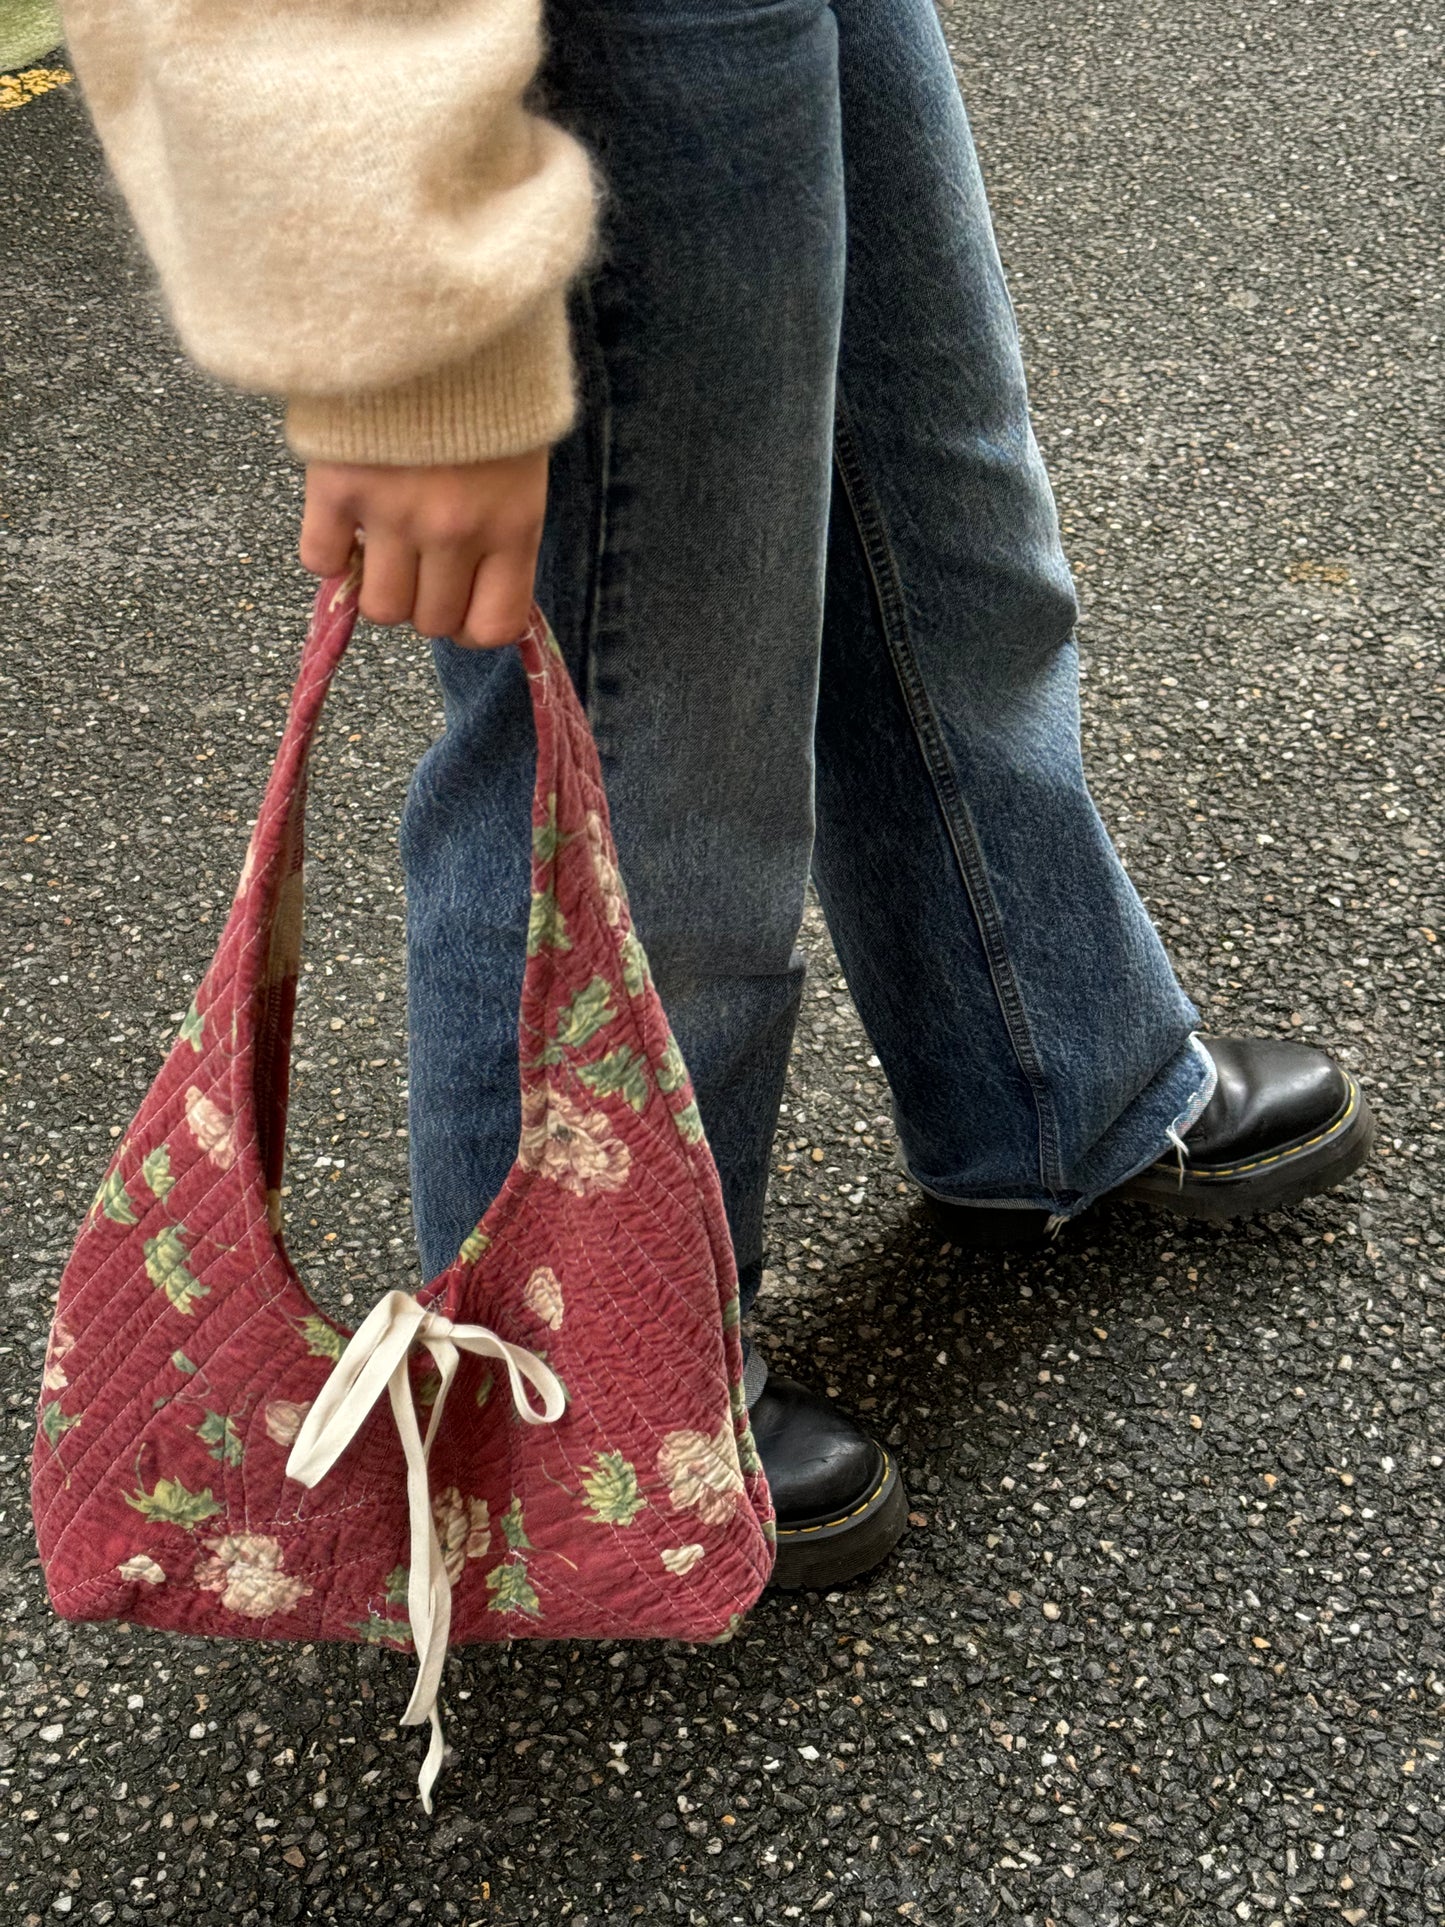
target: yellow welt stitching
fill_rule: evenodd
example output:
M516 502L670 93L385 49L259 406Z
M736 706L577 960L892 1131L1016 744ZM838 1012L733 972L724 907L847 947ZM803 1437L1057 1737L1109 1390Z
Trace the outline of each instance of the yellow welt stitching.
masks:
M1202 1168L1189 1171L1188 1176L1201 1180L1224 1179L1262 1168L1301 1155L1336 1134L1348 1124L1356 1109L1358 1097L1358 1087L1350 1079L1350 1097L1345 1111L1323 1132L1308 1140L1285 1151L1232 1167Z
M822 1522L808 1527L777 1528L777 1537L803 1536L846 1523L868 1509L886 1484L889 1472L888 1455L883 1451L883 1470L877 1485L864 1501L852 1512L837 1519Z

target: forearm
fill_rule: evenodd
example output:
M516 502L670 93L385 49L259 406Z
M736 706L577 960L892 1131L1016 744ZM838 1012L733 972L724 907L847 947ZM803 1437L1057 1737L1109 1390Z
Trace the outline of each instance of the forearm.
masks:
M595 181L587 154L568 134L522 107L540 52L537 0L365 0L256 0L245 6L212 0L66 0L67 41L107 155L153 261L183 345L195 360L225 382L286 397L289 440L309 460L468 463L554 442L573 419L572 368L563 304L565 285L587 258L594 226Z

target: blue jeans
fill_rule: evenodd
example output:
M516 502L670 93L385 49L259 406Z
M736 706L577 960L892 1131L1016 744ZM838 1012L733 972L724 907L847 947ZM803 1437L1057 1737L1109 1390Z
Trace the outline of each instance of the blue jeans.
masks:
M1197 1020L1091 802L1080 758L1074 593L1028 411L1014 321L957 81L930 0L549 0L541 103L591 147L610 189L598 264L573 292L581 419L554 453L538 592L593 722L636 924L691 1074L721 1178L746 1304L758 1289L769 1155L805 973L797 942L810 867L849 986L888 1081L908 1172L941 1198L1074 1214L1157 1156L1206 1102L1213 1069L1190 1036ZM533 733L517 656L435 645L447 726L416 769L401 829L408 888L412 1183L426 1276L444 1268L503 1180L519 1141L516 1019L525 944Z

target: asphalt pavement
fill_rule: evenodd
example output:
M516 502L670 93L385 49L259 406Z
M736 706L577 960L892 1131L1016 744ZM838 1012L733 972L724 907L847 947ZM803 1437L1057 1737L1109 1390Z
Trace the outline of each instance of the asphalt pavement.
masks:
M874 1581L836 1596L765 1600L731 1644L713 1649L550 1645L455 1652L444 1683L455 1755L429 1820L414 1802L416 1734L398 1730L410 1662L381 1650L209 1644L53 1617L33 1553L26 1471L50 1298L80 1217L211 952L280 719L309 591L293 555L300 486L268 405L218 391L188 368L167 331L70 87L0 113L0 742L0 1232L4 1285L0 1916L6 1921L567 1923L1016 1922L1033 1927L1430 1923L1445 1915L1445 1222L1434 1192L1445 1114L1439 981L1445 938L1445 825L1441 819L1442 30L1428 0L1189 0L1168 7L977 0L944 13L976 128L1084 611L1086 754L1100 803L1210 1029L1316 1039L1360 1075L1383 1126L1373 1167L1338 1194L1243 1229L1192 1228L1107 1208L1024 1260L960 1258L921 1223L893 1165L885 1092L814 911L810 979L778 1153L760 1341L773 1359L865 1414L907 1465L915 1510L907 1542ZM290 1159L292 1249L319 1299L339 1314L415 1277L406 1202L400 794L439 717L425 648L407 634L372 632L339 678L313 777L312 886Z

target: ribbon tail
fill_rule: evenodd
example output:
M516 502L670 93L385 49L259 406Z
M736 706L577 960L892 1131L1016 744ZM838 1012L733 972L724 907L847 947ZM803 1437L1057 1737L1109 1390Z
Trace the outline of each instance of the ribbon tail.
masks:
M430 1590L428 1619L420 1627L413 1618L413 1631L417 1649L418 1671L411 1696L401 1718L402 1725L419 1724L436 1705L448 1645L452 1603L451 1585L442 1570Z
M431 1814L433 1807L431 1794L442 1763L445 1745L437 1705L433 1703L430 1712L431 1737L427 1752L418 1774L418 1790L425 1813Z
M411 1551L408 1593L408 1608L418 1664L417 1679L400 1723L411 1726L429 1718L434 1733L419 1783L426 1811L430 1811L429 1794L440 1767L444 1745L437 1703L450 1630L452 1594L432 1513L427 1473L427 1452L432 1430L424 1444L417 1426L404 1358L393 1373L388 1389L406 1460ZM447 1345L436 1358L444 1379L437 1403L439 1409L456 1366L456 1349ZM433 1431L440 1409L433 1414Z

